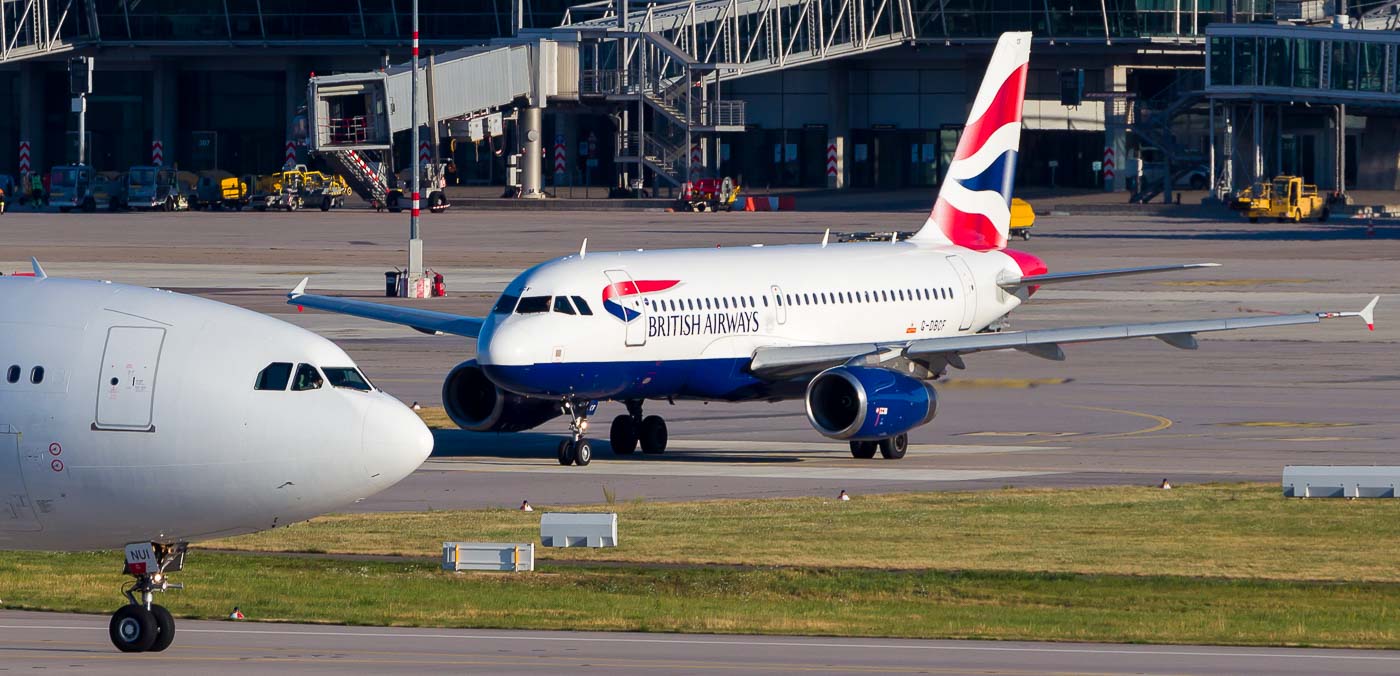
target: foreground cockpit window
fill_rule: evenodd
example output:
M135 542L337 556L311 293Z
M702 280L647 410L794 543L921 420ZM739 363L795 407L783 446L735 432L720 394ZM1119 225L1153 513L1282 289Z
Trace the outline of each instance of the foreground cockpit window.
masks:
M362 391L371 391L373 388L359 371L352 367L323 367L322 369L328 382L334 387L352 389Z
M308 364L300 364L297 368L293 382L292 391L304 391L322 388L323 380L320 374L315 367Z
M255 390L282 391L286 389L291 376L293 366L291 363L275 362L264 368L258 375L255 385Z
M517 314L523 314L544 313L549 311L551 306L551 296L527 296L521 298L519 303L516 308Z
M498 314L509 314L514 311L519 298L511 295L501 295L493 309L493 313Z
M571 297L580 315L593 315L591 309L585 300L580 296L575 295Z
M557 296L554 300L553 308L554 312L558 313L571 315L576 314L573 307L570 303L568 297L564 296Z

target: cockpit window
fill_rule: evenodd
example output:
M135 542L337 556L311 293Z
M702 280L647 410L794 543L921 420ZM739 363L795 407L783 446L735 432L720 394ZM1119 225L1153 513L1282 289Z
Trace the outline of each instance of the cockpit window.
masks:
M334 387L352 389L362 391L371 391L373 388L359 371L352 367L323 367L322 369L328 382Z
M564 296L557 296L554 300L553 308L554 312L571 315L576 314L574 308L570 303L568 297Z
M551 296L527 296L521 298L516 308L516 314L522 314L543 313L548 312L551 306Z
M503 294L498 300L493 309L493 313L498 314L509 314L514 311L519 298L515 296Z
M580 296L571 296L572 300L580 315L591 315L593 314L587 302Z
M282 391L286 389L291 376L293 364L283 362L275 362L264 368L258 375L255 385L255 390Z
M308 364L300 364L297 368L292 386L292 391L304 391L322 388L323 380L320 374L315 367Z

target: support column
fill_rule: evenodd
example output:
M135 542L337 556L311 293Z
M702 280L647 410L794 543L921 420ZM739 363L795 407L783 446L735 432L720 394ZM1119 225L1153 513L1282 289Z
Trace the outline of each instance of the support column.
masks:
M1105 127L1104 160L1111 158L1115 165L1122 163L1126 152L1126 126L1119 124L1108 124L1113 113L1105 111ZM1127 66L1114 66L1104 70L1105 87L1108 92L1127 93ZM1126 190L1126 168L1114 166L1112 180L1105 180L1105 190L1114 192ZM1107 100L1104 105L1112 105Z
M572 112L565 112L556 108L553 114L556 142L562 141L564 149L565 167L563 176L555 172L555 163L551 148L551 160L547 170L555 177L554 184L571 186L583 183L581 168L584 157L579 151L581 142L586 140L579 137L577 115Z
M521 197L526 198L543 198L541 165L542 161L542 110L536 106L529 106L521 109L519 115L521 136L523 141L522 154L522 188Z
M290 144L297 164L306 162L304 139L295 137L292 123L299 109L306 104L307 89L310 73L309 65L304 58L293 58L285 65L284 92L284 117L286 128L284 143ZM309 127L305 133L315 133ZM308 110L308 125L311 117Z
M31 62L20 62L19 67L20 75L16 94L19 98L19 142L29 144L31 172L43 174L52 163L46 155L44 146L43 73L42 64ZM15 147L11 152L19 152Z
M174 60L162 59L154 63L152 108L153 112L152 137L152 146L153 150L160 144L162 164L173 167L176 163L177 142L178 78L178 64Z
M1253 160L1252 177L1254 181L1262 182L1267 180L1265 176L1263 154L1262 116L1263 112L1262 105L1258 100L1251 104L1251 124L1253 136L1252 151Z
M1228 195L1234 194L1236 186L1234 164L1236 143L1234 121L1234 103L1227 101L1222 109L1224 129L1223 134L1223 150L1224 159L1222 163L1223 176L1221 180L1224 192Z
M827 188L840 189L846 187L847 177L845 164L846 146L850 132L849 113L849 71L842 66L834 64L829 67L827 92L828 110L828 140L824 162Z
M1216 105L1214 99L1208 99L1208 181L1209 191L1208 200L1222 197L1218 188L1216 158L1216 118L1215 113Z
M1346 112L1346 104L1337 105L1337 118L1335 140L1336 154L1334 177L1337 194L1344 195L1346 191L1345 180L1346 151L1345 144Z

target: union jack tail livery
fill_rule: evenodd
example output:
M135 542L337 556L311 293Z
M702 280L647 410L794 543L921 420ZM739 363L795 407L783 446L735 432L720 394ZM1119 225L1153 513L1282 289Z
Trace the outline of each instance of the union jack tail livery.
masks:
M912 238L916 241L957 245L980 251L1003 249L1007 243L1015 168L1021 132L1021 123L1031 40L1031 32L1005 33L1000 37L958 145L953 161L948 168L932 213L921 230Z

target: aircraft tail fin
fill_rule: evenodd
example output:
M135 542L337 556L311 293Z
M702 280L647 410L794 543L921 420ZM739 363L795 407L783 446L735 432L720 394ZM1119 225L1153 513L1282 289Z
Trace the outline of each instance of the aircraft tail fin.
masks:
M952 161L947 170L932 212L921 230L912 237L914 241L957 245L976 250L1004 249L1009 233L1011 204L1032 35L1028 32L1007 32L1000 37L973 105Z

